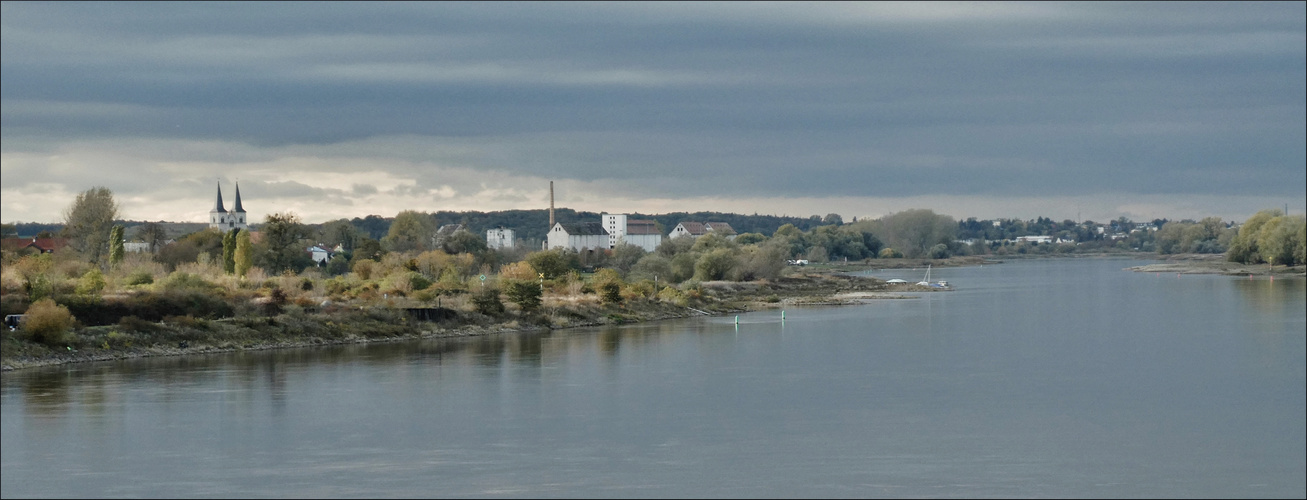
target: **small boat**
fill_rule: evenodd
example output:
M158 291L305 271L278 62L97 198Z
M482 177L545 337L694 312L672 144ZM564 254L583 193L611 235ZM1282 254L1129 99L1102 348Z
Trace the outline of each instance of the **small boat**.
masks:
M907 281L900 279L891 279L886 281L887 284L905 284L908 282Z
M929 286L931 285L929 281L930 275L931 266L929 264L925 276L922 281L918 282L917 285L925 286Z

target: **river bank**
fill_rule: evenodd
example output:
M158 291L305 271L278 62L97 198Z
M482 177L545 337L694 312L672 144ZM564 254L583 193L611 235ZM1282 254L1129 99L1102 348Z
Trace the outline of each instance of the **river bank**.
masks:
M52 346L27 340L19 332L5 331L0 338L0 371L46 366L158 356L175 356L330 345L463 337L644 322L704 315L717 315L789 307L854 304L869 300L913 298L903 293L940 291L915 284L890 286L880 279L819 270L792 270L779 279L753 282L702 282L689 300L679 303L651 298L630 299L618 304L603 304L596 295L546 296L542 308L534 313L510 310L493 317L466 310L433 308L440 321L422 321L409 310L382 306L337 306L315 311L289 305L281 314L213 319L171 317L156 323L126 317L117 324L78 328L63 346Z
M1223 254L1178 254L1160 257L1164 262L1130 267L1126 269L1137 272L1171 273L1184 274L1216 274L1236 276L1269 276L1279 278L1307 277L1307 269L1303 266L1272 266L1265 264L1245 264L1227 261Z

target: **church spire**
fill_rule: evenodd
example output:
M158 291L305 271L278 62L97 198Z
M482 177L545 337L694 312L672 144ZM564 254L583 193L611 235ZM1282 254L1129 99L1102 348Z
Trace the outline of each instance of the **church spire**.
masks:
M220 183L218 183L217 190L217 195L215 207L212 212L225 213L227 212L223 206Z
M246 211L242 208L241 199L239 188L239 185L240 184L236 183L235 190L235 198L234 207L232 211L235 212L242 213Z

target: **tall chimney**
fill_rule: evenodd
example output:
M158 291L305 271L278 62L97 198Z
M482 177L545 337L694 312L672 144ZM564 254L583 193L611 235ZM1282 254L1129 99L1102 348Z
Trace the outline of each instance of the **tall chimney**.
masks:
M551 231L555 224L554 201L554 190L553 181L550 181L550 197L549 220L549 227Z

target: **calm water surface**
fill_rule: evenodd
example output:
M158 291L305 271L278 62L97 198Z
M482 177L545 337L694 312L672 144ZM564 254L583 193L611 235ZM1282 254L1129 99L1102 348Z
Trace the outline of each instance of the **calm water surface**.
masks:
M527 335L135 360L3 373L0 496L10 497L283 497L418 496L561 497L1196 497L1307 497L1305 281L1126 273L1133 260L1022 260L983 267L933 270L932 279L948 279L958 291L851 306L778 311L719 317ZM878 277L918 280L922 271L871 272Z

